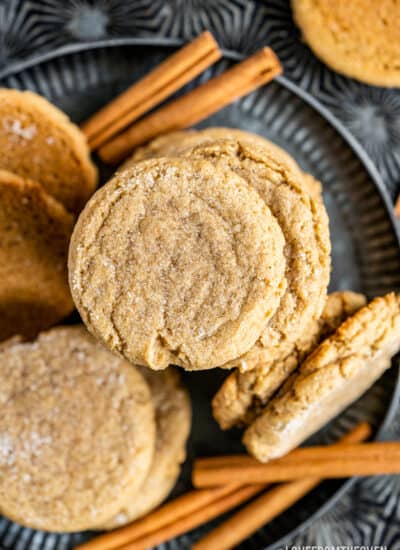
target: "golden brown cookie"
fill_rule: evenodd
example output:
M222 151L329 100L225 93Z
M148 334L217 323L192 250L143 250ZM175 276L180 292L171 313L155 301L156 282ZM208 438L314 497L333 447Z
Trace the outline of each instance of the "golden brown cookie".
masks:
M97 171L90 159L89 149L85 138L78 128L57 108L42 97L34 93L0 88L0 169L8 170L24 178L30 178L40 183L48 193L61 202L69 211L79 212L96 187L97 179Z
M139 490L133 493L129 503L110 521L102 527L109 529L128 523L152 510L165 500L173 488L180 474L181 465L186 458L186 443L190 432L191 420L191 407L190 400L187 390L181 385L179 376L177 371L171 367L161 372L156 372L144 367L138 367L149 385L155 410L156 424L156 442L154 459L146 480Z
M72 216L38 184L5 171L0 170L0 341L16 334L31 337L65 317L74 309L67 281L67 257L68 245L73 226Z
M148 386L141 374L127 362L111 353L102 346L81 326L57 328L41 334L35 342L21 343L11 342L0 349L0 370L2 383L0 389L0 512L18 523L37 529L66 532L91 528L104 522L124 506L135 488L139 488L146 477L153 458L155 439L154 409Z
M390 366L392 356L400 350L400 297L392 293L384 297L375 299L344 322L333 335L323 341L292 376L275 398L271 400L263 412L247 430L243 439L248 451L259 460L264 462L281 456L296 447L364 393L382 374Z
M248 145L254 144L255 146L268 149L268 154L274 156L277 160L286 165L300 177L301 171L294 159L285 151L280 147L263 137L253 133L236 128L216 127L211 127L201 130L188 130L171 132L156 138L146 145L137 149L130 158L125 161L120 169L125 169L131 166L137 161L152 158L163 156L179 156L186 150L201 144L217 140L226 139L238 140L243 142ZM312 194L316 196L320 195L322 191L321 184L310 175L302 173L305 188Z
M230 429L234 424L248 425L252 423L262 411L270 399L280 386L322 340L335 331L344 320L365 305L366 301L364 295L348 291L339 291L328 295L321 317L312 321L288 354L269 364L268 368L258 368L246 373L241 373L237 370L227 377L223 385L212 401L213 414L222 429Z
M318 57L334 70L367 83L382 86L400 86L400 6L397 0L292 0L293 16L302 32L304 39Z
M325 299L330 267L330 249L328 221L324 206L319 199L319 188L315 179L307 175L307 186L313 195L311 199L303 192L304 176L292 158L285 152L262 137L238 129L220 128L209 128L201 131L177 132L159 137L144 148L140 149L124 166L132 165L138 159L153 155L181 154L188 157L199 156L217 163L223 162L255 188L281 224L286 241L287 278L288 282L286 291L276 315L271 321L272 327L266 329L261 347L257 346L243 357L246 370L250 370L266 359L273 360L281 355L281 345L286 350L288 343L296 340L305 322L319 317ZM239 141L221 140L223 136L236 137ZM187 147L197 143L203 144L196 147ZM308 290L310 284L315 288Z
M69 261L70 286L75 303L89 329L111 349L117 351L132 362L149 366L157 371L175 363L189 370L209 369L225 363L245 353L256 341L268 320L274 315L284 288L285 259L283 253L283 236L276 219L255 191L241 177L230 170L202 159L162 158L140 162L118 174L90 200L77 222L71 242Z
M276 157L268 155L266 149L236 141L221 140L216 142L201 145L189 150L184 154L191 158L199 157L214 162L215 166L223 165L239 175L249 183L269 207L280 225L285 239L286 278L286 288L275 314L266 325L260 337L254 346L237 360L231 361L229 365L237 367L243 371L251 370L260 365L280 357L299 337L305 325L319 317L326 299L326 291L330 274L330 246L328 220L323 204L315 201L309 194L304 192L302 185L288 166L277 162Z

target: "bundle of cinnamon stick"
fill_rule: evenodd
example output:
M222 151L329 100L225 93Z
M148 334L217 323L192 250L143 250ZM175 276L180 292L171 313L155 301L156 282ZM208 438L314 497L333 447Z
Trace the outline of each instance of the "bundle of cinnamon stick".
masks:
M88 140L90 148L97 151L102 160L107 163L116 164L122 160L136 147L163 133L186 128L201 121L230 103L270 81L282 71L279 61L270 48L264 48L247 59L162 107L146 116L139 118L166 99L222 57L221 51L210 33L205 31L202 35L170 57L144 78L135 84L83 124L82 129Z

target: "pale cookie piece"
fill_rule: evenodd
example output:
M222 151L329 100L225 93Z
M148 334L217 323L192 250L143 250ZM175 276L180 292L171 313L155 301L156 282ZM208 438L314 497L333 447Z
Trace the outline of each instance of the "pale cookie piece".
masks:
M335 331L344 320L365 305L366 301L364 295L348 291L339 291L328 295L321 317L312 321L288 354L269 364L267 369L257 368L242 375L237 369L225 380L222 387L214 397L212 402L213 414L222 429L230 429L234 424L249 425L260 414L269 400L287 378L323 339Z
M277 162L276 157L268 155L266 149L236 141L220 140L220 141L202 145L189 150L185 154L192 158L198 157L210 160L217 166L223 165L238 174L252 186L268 206L280 225L285 239L286 278L287 286L275 314L266 325L258 341L248 352L228 365L244 371L253 369L257 366L280 357L284 351L298 339L305 325L319 317L325 302L330 273L330 244L328 218L322 203L315 201L308 193L304 193L301 182L287 166Z
M177 371L171 367L161 372L156 372L144 367L139 367L150 388L156 416L156 443L154 459L148 475L144 483L137 492L133 493L127 505L110 521L105 524L103 528L112 529L130 522L152 510L165 500L175 485L180 473L181 466L186 456L186 443L190 432L191 420L191 406L188 392L181 384Z
M85 138L77 126L72 123L65 114L42 97L34 93L0 88L0 169L8 170L22 177L30 178L40 183L48 193L57 199L71 212L79 212L97 185L97 171L90 159L89 149Z
M367 83L382 86L400 86L400 5L397 0L291 0L294 18L302 32L304 39L317 56L334 70Z
M227 168L202 160L162 158L138 163L126 171L119 173L90 200L79 219L71 241L69 262L71 291L76 305L89 329L109 347L133 362L158 370L173 364L192 370L213 368L239 356L252 346L277 308L284 288L285 259L283 253L284 240L277 221L255 191L240 177Z
M323 426L364 393L382 374L391 365L391 359L400 349L400 297L392 293L383 297L377 298L343 323L334 334L322 342L300 367L298 372L291 377L281 392L269 403L264 411L246 431L243 440L249 453L262 462L282 456L297 446Z
M106 521L126 504L133 491L141 486L148 473L153 457L155 442L154 408L148 386L141 374L127 362L111 353L98 343L82 326L61 327L41 334L36 341L25 343L11 342L0 349L0 370L2 383L0 389L0 512L20 524L36 529L67 532L89 529Z
M69 241L73 226L72 216L37 183L24 179L5 171L0 170L0 341L16 334L31 337L65 317L74 309L67 279L67 254Z
M305 189L315 196L320 196L322 193L322 188L320 183L310 175L302 172L293 158L284 150L266 138L250 132L234 128L218 127L213 127L200 130L174 131L156 138L146 145L137 149L130 158L125 161L121 168L122 170L132 166L136 161L163 156L179 156L186 150L192 147L217 140L226 139L230 139L242 141L248 145L254 144L259 147L267 149L269 154L274 156L280 162L290 167L299 177L303 176Z

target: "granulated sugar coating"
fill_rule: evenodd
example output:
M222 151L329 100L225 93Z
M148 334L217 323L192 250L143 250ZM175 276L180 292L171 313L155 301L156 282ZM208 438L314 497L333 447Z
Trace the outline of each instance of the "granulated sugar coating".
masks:
M17 90L0 89L0 169L8 170L22 177L29 178L39 182L47 192L61 202L69 211L78 212L83 206L94 190L97 182L97 171L91 161L88 146L82 133L62 112L44 98L31 92L21 92Z
M71 242L69 261L70 286L74 300L88 328L112 349L117 351L131 361L157 369L166 368L170 363L192 370L212 368L234 359L249 350L259 337L268 321L275 313L285 288L284 274L286 263L283 251L284 239L277 221L256 191L241 177L228 168L202 159L162 158L141 162L118 174L91 199L78 220Z
M0 371L2 382L0 389L0 512L18 523L37 529L56 531L77 531L95 527L103 523L124 507L133 491L143 483L152 462L155 443L155 429L154 410L148 386L141 374L124 360L112 354L97 342L82 326L57 328L41 334L35 342L22 343L15 340L4 343L0 349Z

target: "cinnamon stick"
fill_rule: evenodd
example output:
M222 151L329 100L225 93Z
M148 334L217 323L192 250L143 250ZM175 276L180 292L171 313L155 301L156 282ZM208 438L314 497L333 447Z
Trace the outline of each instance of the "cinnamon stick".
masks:
M292 505L317 486L323 480L319 479L309 478L279 485L256 499L206 535L193 546L193 550L226 550L234 547ZM366 423L361 423L338 441L335 445L344 445L364 441L371 436L371 427Z
M195 490L182 495L160 507L146 516L130 524L95 538L83 544L77 546L75 550L111 550L117 548L135 539L137 539L156 531L178 520L182 517L192 513L227 495L235 493L240 487L239 485L232 484L212 489L199 490Z
M142 537L144 538L137 539L117 549L120 550L144 550L151 548L187 532L215 518L247 501L265 488L262 483L257 485L241 487L234 492L190 514L183 517L175 522L170 524L159 530Z
M257 53L218 76L199 86L190 92L180 97L134 124L127 130L109 142L99 149L99 154L103 161L113 164L122 160L133 148L146 142L158 135L174 130L184 129L202 120L237 99L249 93L258 87L270 81L282 71L279 61L270 48L264 48Z
M86 136L92 150L97 148L111 138L145 113L164 100L197 76L221 57L221 52L215 40L209 31L205 31L197 38L164 61L160 65L89 119L82 125L82 129Z
M195 464L193 475L193 483L195 487L208 487L222 485L234 479L238 483L248 484L286 481L311 477L316 477L329 479L356 476L391 474L400 473L400 442L376 442L378 443L352 444L344 446L335 446L300 448L286 456L266 463L224 465L212 467L199 467Z

